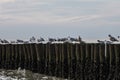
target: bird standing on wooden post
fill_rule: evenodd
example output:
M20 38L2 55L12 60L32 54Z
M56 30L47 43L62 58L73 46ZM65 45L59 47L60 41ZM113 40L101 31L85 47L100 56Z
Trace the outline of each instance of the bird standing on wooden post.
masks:
M108 35L110 40L110 41L114 42L118 42L118 40L114 37L110 35Z
M41 36L38 40L37 38L37 42L41 42L45 41Z
M35 43L36 42L36 38L33 36L32 36L29 41L32 43Z
M82 39L79 35L78 40L80 43L82 40Z

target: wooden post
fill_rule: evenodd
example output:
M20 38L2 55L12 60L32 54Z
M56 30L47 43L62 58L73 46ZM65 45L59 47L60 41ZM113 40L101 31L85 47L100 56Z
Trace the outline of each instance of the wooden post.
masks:
M3 44L2 47L2 63L1 61L2 65L2 68L4 68L5 64L5 48Z
M99 52L99 44L94 44L94 71L95 69L94 73L95 71L94 75L97 75L93 78L98 79L100 78L99 74L100 70L99 72L100 67L99 69L100 65L100 61Z
M49 60L50 56L49 58L50 52L50 43L48 43L47 42L46 47L45 60L45 66L46 70L45 68L45 74L47 74L48 76L49 72L49 64L50 58Z
M2 45L0 43L0 68L2 68Z
M6 65L6 69L10 69L10 46L11 48L10 44L8 44L4 47L6 47L6 63L5 61Z
M85 69L85 80L89 80L90 79L91 69L91 44L85 44L85 49L86 51L85 55L86 54L85 60L86 58Z
M27 55L26 60L27 60L26 63L25 68L29 70L30 70L31 66L31 59L30 48L30 44L25 44L24 46L26 53L26 57Z
M110 68L109 66L110 70L109 68L109 74L108 79L114 79L115 67L115 61L116 63L115 59L116 61L115 57L114 44L110 44L109 46L110 56L110 62L109 60ZM107 68L107 67L106 66L106 68Z
M38 71L39 73L43 73L42 68L43 70L43 67L44 63L42 66L42 62L44 61L42 61L44 56L43 53L43 49L42 51L43 45L44 44L41 43L37 44L36 48L37 47L36 49L37 55L37 65Z
M114 63L116 62L115 59L116 61L115 57L114 46L112 43L110 46L109 44L110 56L110 64L111 66L116 64Z
M85 80L83 79L85 79L85 62L86 64L85 55L86 57L85 50L85 44L81 44L81 68L82 70L81 75L81 79Z
M118 79L120 79L120 44L116 44L118 45L114 45L115 51L116 57L115 55L116 59L116 66L115 73L116 79L120 80Z
M73 75L73 60L74 60L74 55L73 55L73 44L71 43L68 44L68 46L67 46L68 48L67 48L67 51L68 53L67 54L68 57L67 58L68 58L68 65L67 66L68 67L68 71L66 74L68 76L68 79L72 79L74 75ZM75 52L74 52L75 53ZM68 73L68 74L67 74Z
M75 44L76 48L75 46L76 52L75 50L76 60L76 64L75 77L76 80L80 80L81 78L81 74L80 76L81 72L81 63L80 58L81 60L81 56L80 52L81 54L80 48L80 44Z
M62 71L61 76L62 74L62 78L64 78L64 74L65 72L64 69L65 71L64 64L65 66L64 61L65 56L63 56L67 53L66 48L66 46L65 45L67 44L62 44L61 47L62 52L61 53L61 63Z
M42 64L43 62L42 66L43 64L43 69L42 70L45 75L46 71L46 44L44 44L42 45L42 49L43 55L42 53L43 57L42 60L43 58Z
M45 44L41 44L40 47L41 52L40 55L40 71L41 73L45 73L45 53L46 49L45 48Z
M57 69L58 75L59 77L63 77L62 73L63 75L63 67L62 63L63 65L63 60L62 56L63 52L63 44L58 44L58 64L57 68L59 69Z
M59 71L59 67L57 66L61 66L59 64L59 56L60 58L58 50L58 44L53 45L55 46L55 71L54 76L58 76L57 77L59 76L60 78L59 74L58 69Z
M23 47L25 58L24 68L26 69L30 69L28 68L29 66L29 60L30 58L28 46L30 44L24 44Z
M18 66L19 67L23 68L20 66L22 65L21 63L22 59L21 61L22 54L22 51L19 50L22 50L22 44L17 44L16 47L17 48L16 51L15 55L17 52L16 59L17 57L16 61L17 65L16 63L17 67L18 70Z
M39 48L39 44L35 44L35 48L36 58L36 72L38 72L40 66L39 62L40 64L40 55Z
M70 72L69 70L70 74L70 79L74 79L75 78L76 66L77 61L76 58L76 45L72 43L70 45L70 63L69 68L70 66Z
M31 70L34 71L34 58L35 56L33 50L33 44L30 44L30 48L31 58Z
M64 56L66 57L65 61L66 61L64 66L65 66L67 70L66 69L65 75L68 76L68 79L71 79L72 71L72 44L71 43L67 43L67 54Z
M100 44L99 47L100 60L100 64L104 64L105 62L105 54L104 50L105 52L104 45Z
M37 56L36 47L36 43L32 44L31 45L32 49L31 53L32 51L33 60L32 65L33 63L33 71L36 72L37 72Z

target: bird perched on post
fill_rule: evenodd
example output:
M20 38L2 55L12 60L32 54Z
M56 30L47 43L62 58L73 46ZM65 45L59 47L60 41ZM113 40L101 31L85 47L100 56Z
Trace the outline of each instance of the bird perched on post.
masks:
M78 41L81 43L85 43L85 40L84 42L80 36L78 36Z
M41 42L45 41L41 36L38 40L37 38L37 42Z
M78 37L78 41L81 42L82 42L82 38L79 36Z
M104 41L97 40L98 43L103 44L104 44Z
M117 42L119 41L114 37L109 34L108 36L109 36L110 41L114 42L118 41Z
M5 38L4 41L3 39L4 43L9 43L9 40L8 42Z
M118 41L120 41L120 36L117 36Z
M33 36L32 36L29 41L33 43L36 42L36 38Z
M106 41L97 40L97 42L101 44L105 44L106 43L107 44L111 44L112 42L105 40Z

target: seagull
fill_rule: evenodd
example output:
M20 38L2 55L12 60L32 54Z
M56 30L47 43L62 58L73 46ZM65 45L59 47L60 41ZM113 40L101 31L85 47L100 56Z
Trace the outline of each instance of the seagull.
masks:
M105 42L103 41L97 40L97 42L103 44Z
M40 37L41 38L36 40L39 42L46 41L44 39Z
M85 40L84 42L80 36L78 36L78 41L81 43L85 43Z
M0 41L1 43L5 43L4 42L1 38Z
M118 43L118 40L114 37L110 35L108 35L110 40L110 41L114 42L117 41Z
M3 39L4 43L8 43L10 42L4 39L4 41Z
M68 36L68 40L72 42L74 41L78 41L78 39L70 37L71 36Z
M63 42L68 40L68 38L58 38L57 42L58 41L63 41Z
M57 41L57 40L53 38L49 38L49 40L48 38L49 42L52 42Z
M34 42L36 41L36 38L33 36L32 36L29 41L33 43Z
M113 42L109 41L105 40L106 41L97 40L97 42L101 44L106 44L104 43L108 44L111 44Z
M24 41L19 39L17 39L17 43L24 43Z
M10 41L10 43L16 43L16 41Z
M78 41L81 42L82 42L82 38L79 36L78 37Z
M117 36L117 37L120 42L120 36Z
M120 38L120 36L117 37Z

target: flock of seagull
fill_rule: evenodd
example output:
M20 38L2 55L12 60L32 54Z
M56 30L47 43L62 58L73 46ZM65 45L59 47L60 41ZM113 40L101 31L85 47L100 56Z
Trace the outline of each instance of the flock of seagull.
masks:
M109 34L109 36L108 34L109 40L101 41L102 40L97 40L98 43L103 43L112 44L110 43L120 42L119 40L120 38L120 36L116 36L118 37L116 38Z
M9 41L5 39L1 40L3 39L0 39L0 43L3 44L10 44L8 43L13 44L15 43L20 44L18 43L23 44L36 43L58 43L71 42L83 43L85 41L82 41L82 39L79 35L78 38L73 38L69 36L70 37L62 38L56 38L58 39L54 38L48 38L48 40L46 40L43 38L42 37L38 38L38 39L33 36L28 40L27 41L19 39L18 39L15 41Z
M73 43L85 43L87 42L83 41L81 37L79 35L78 38L74 38L69 36L64 38L56 38L58 39L54 38L48 38L48 40L46 40L43 38L42 37L38 38L38 39L33 36L28 40L27 41L20 39L15 40L17 41L9 41L5 39L1 40L3 39L0 39L0 44L23 44L36 43L62 43L66 42ZM120 36L119 36L116 38L109 34L109 36L108 34L109 40L103 40L105 41L97 40L98 43L105 43L110 44L115 42L119 42Z

